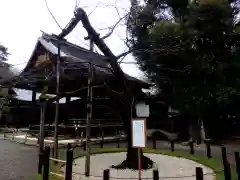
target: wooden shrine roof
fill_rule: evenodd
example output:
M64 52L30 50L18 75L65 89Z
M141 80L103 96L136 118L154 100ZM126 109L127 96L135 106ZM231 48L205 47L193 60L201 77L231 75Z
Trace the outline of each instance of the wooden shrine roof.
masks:
M61 71L60 75L61 79L60 89L63 91L70 91L79 88L85 84L86 86L88 67L89 63L93 64L94 80L96 84L101 84L104 80L109 79L114 80L114 75L110 64L107 57L90 51L86 49L71 43L65 40L58 40L56 36L43 33L43 35L39 38L37 43L31 56L26 66L22 72L18 76L6 81L0 83L6 85L11 85L17 88L25 89L30 90L35 90L39 92L43 89L47 82L48 89L48 93L54 94L56 87L56 75L55 64L58 52L58 46L60 43L60 53L61 61L60 66ZM147 88L151 85L150 84L125 74L126 78L130 81L132 81L140 85L138 87Z

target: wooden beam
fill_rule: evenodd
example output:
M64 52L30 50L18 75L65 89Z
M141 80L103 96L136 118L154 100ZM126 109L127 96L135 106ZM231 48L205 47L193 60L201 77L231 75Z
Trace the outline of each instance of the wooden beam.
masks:
M32 103L35 104L36 102L36 91L33 90L32 93Z
M87 119L86 136L86 142L87 152L85 164L85 176L89 176L90 174L90 164L91 146L91 130L92 112L92 95L93 97L92 90L93 92L92 86L93 74L93 70L92 63L89 63L88 68L88 85L87 102ZM93 42L94 41L90 40L90 51L93 52Z
M66 96L66 103L69 103L71 100L71 96Z
M55 118L54 123L55 121L54 136L54 158L57 159L58 159L58 133L59 129L58 131L59 117L59 102L60 98L59 100L60 80L60 50L61 46L62 45L58 44L58 53L56 65L56 97L57 97L56 101L56 105Z

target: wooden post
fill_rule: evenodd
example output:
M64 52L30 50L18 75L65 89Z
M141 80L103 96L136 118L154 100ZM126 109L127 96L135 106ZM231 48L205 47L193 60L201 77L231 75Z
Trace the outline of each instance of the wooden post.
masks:
M103 172L103 180L109 180L109 169L105 169Z
M93 73L92 64L91 61L88 65L88 85L87 102L87 120L86 137L86 141L87 153L85 163L85 176L89 176L90 170L90 163L91 145L91 129L92 111L92 87ZM90 51L93 52L93 42L90 37Z
M141 180L141 175L142 177L141 173L142 175L142 163L141 159L142 161L141 154L141 148L138 148L138 174L139 180Z
M117 141L117 148L120 148L120 135L118 127L116 131Z
M44 164L43 177L42 175L43 179L44 180L48 180L49 178L49 164L50 152L50 148L48 145L46 148L45 146L44 159Z
M194 141L190 141L190 145L189 143L190 147L190 154L194 154Z
M5 130L4 133L4 140L8 138L7 137Z
M34 89L32 92L32 104L35 104L36 102L36 91Z
M72 147L70 143L68 143L67 146L67 150L70 150Z
M83 144L83 138L84 140L83 132L81 132L81 144Z
M66 167L65 178L65 180L72 180L72 170L73 156L73 150L71 149L69 149L71 147L69 146L67 151Z
M75 129L76 133L76 140L77 144L79 144L80 134L79 127L77 127L76 131Z
M44 160L44 156L45 152L44 154L44 149L40 149L42 150L39 150L39 156L38 169L38 174L41 174L42 172L42 168Z
M196 141L197 145L201 144L201 139L199 138L198 137Z
M203 169L200 167L196 167L196 180L203 180Z
M39 145L40 141L40 133L38 133L37 136L37 145Z
M235 152L235 157L236 167L237 177L238 175L237 180L240 180L240 159L239 152Z
M156 149L156 139L153 135L153 140L152 138L153 144L153 149Z
M153 170L153 180L159 180L159 173L157 169Z
M12 140L14 140L15 132L14 128L13 130L12 136Z
M230 163L227 163L227 177L224 178L227 180L231 180L232 179L231 176L231 167Z
M83 150L86 151L86 139L83 143Z
M227 158L226 147L221 147L222 153L222 157L223 165L227 164Z
M28 132L25 133L24 144L28 143L27 142L27 138Z
M66 96L66 103L72 102L71 101L71 96Z
M222 147L221 150L222 148L222 159L224 170L224 172L225 180L231 180L230 177L231 179L231 174L230 165L227 160L227 156L226 147Z
M55 153L54 149L54 146L51 146L52 156L53 158L54 156L54 151Z
M55 121L54 136L54 158L57 159L58 159L58 126L59 110L59 91L60 87L59 89L60 81L60 54L61 50L60 49L61 47L59 42L58 47L58 53L56 65L56 97L57 97L55 105L56 105L55 110L55 119L54 123Z
M207 157L209 158L213 157L211 155L211 151L210 142L208 141L206 141L206 145L207 153Z
M45 127L44 129L45 114L46 105L45 102L41 102L40 115L41 116L40 119L40 133L39 148L39 152L43 151L44 149L44 133Z
M104 140L104 132L102 128L101 132L101 136L100 147L103 148Z
M172 140L170 141L171 145L171 151L174 152L174 140Z

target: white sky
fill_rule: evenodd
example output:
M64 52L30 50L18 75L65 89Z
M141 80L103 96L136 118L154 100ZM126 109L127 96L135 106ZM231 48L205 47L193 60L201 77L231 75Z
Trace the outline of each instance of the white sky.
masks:
M14 89L17 94L16 97L16 99L20 99L26 101L32 101L32 91L30 91L19 89ZM59 103L64 103L66 102L66 98L63 98L59 100ZM71 97L71 101L73 101L78 99L80 98L75 97ZM38 99L41 94L39 93L36 94L36 99ZM50 95L48 96L52 96L52 97L56 95Z
M16 68L23 69L27 62L31 54L39 36L41 36L41 30L47 33L52 34L52 33L57 34L61 32L48 11L44 0L1 0L0 13L1 20L0 37L0 42L8 48L11 55L9 58L9 62L15 66ZM94 28L98 31L99 29L106 28L115 24L119 18L115 8L115 0L84 0L80 0L80 7L84 7L85 11L89 13L93 11L89 18ZM58 22L63 29L73 16L73 11L77 0L48 0L48 5ZM126 29L123 21L116 29L113 35L106 40L107 44L116 55L121 54L126 48L122 39L125 39ZM83 39L87 34L80 22L76 29L66 38L71 42L85 47L89 43ZM142 77L142 74L134 64L123 64L122 67L124 71L130 75L137 77ZM130 0L116 0L116 3L121 16L130 8ZM109 30L99 30L100 36L104 36ZM124 61L134 61L131 55L128 55ZM100 6L96 8L97 4Z
M53 19L48 11L44 0L1 0L0 13L1 22L0 35L0 43L1 43L8 48L11 54L9 58L9 63L14 65L14 67L22 70L25 66L31 54L39 36L41 36L41 30L47 33L52 34L52 33L57 34L61 32L61 31ZM117 5L121 17L128 11L130 4L130 0L116 0L116 6L115 5L115 0L79 0L79 6L84 8L87 13L93 12L89 17L91 23L96 30L103 36L109 32L106 28L115 24L120 19L115 8ZM47 0L49 8L63 29L73 16L76 0ZM116 55L120 54L127 49L122 39L125 39L126 29L123 21L115 30L113 34L106 41L107 44ZM79 25L66 38L71 42L87 48L89 43L83 39L87 34L80 22ZM123 71L134 77L143 77L143 73L133 64L121 64ZM17 90L18 98L25 100L31 100L31 92L21 90ZM124 61L129 61L133 62L134 60L132 56L128 55ZM104 28L106 30L99 30Z

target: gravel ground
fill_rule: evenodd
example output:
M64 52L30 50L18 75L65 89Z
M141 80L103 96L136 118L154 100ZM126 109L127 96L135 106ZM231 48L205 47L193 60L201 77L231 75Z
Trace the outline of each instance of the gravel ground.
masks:
M73 168L73 174L74 180L86 180L84 179L93 180L102 180L102 174L104 169L110 169L110 179L116 179L120 180L127 179L138 179L138 171L128 170L130 169L118 170L110 168L111 165L116 165L120 163L125 157L127 153L108 153L106 154L100 154L91 156L91 173L90 171L91 176L87 178L83 175L84 173L84 169L85 161L85 157L79 158L75 160L76 165ZM167 156L158 154L145 153L145 155L154 160L155 164L155 168L159 169L159 173L161 174L160 179L164 178L170 180L182 177L183 179L188 180L196 180L195 171L196 167L200 167L203 168L204 178L206 180L213 180L214 175L213 170L207 167L193 161L187 159ZM152 174L153 169L151 169L142 171L142 178L147 179L153 179Z
M37 174L38 154L38 149L33 146L25 146L21 144L7 140L3 140L3 135L0 134L0 154L1 152L0 159L0 180L33 180L33 175ZM240 144L231 144L226 143L225 146L227 147L228 157L230 163L234 168L235 164L234 153L236 151L240 151ZM168 142L164 141L157 141L157 149L167 150L170 151L170 146ZM200 145L195 147L195 154L206 157L206 150L204 145ZM221 158L221 148L218 146L212 146L212 156L214 157ZM175 144L175 150L183 152L189 152L189 146L184 146L180 144ZM103 146L109 148L117 147L116 143L107 143ZM122 141L120 147L126 147L126 143ZM152 147L152 143L150 139L148 142L148 147ZM95 148L100 147L99 145L94 145Z
M3 140L3 137L0 133L0 180L34 180L33 176L37 173L38 153L37 149L35 147L27 146L22 145L15 142L12 142L8 140Z

